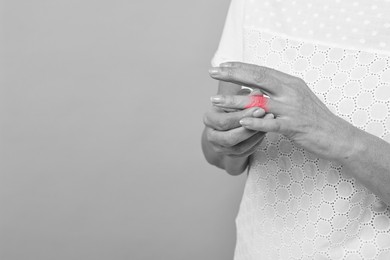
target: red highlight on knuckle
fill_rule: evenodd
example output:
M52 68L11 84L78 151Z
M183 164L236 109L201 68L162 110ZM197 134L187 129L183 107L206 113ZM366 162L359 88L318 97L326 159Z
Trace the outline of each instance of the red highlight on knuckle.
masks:
M259 107L263 109L267 112L268 112L267 105L268 99L262 95L252 95L254 96L250 96L250 102L244 107L246 108Z

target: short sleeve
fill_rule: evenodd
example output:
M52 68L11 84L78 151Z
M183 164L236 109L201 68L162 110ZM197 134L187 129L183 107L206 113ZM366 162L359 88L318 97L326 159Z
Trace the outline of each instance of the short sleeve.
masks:
M229 61L243 61L243 28L244 6L244 0L232 0L230 4L229 10L226 18L224 27L217 51L215 52L214 56L211 61L212 66L219 66L221 63Z

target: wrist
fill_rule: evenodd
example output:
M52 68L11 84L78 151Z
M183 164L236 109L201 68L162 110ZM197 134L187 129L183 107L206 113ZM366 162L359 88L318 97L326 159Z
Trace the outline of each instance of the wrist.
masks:
M348 122L344 121L345 125L342 131L340 131L341 134L337 142L338 148L338 152L337 157L335 161L343 165L347 165L357 160L367 151L366 138L365 132L359 129Z

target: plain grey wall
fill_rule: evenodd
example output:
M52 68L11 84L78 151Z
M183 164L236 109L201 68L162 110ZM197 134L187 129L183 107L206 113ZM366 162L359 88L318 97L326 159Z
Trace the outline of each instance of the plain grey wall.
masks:
M105 0L1 0L1 71L0 216L0 260L117 259L223 260L232 259L235 240L234 219L238 209L245 176L232 177L206 163L201 152L200 137L203 128L202 115L209 106L209 96L216 93L216 83L208 77L209 63L218 43L230 0L163 1Z

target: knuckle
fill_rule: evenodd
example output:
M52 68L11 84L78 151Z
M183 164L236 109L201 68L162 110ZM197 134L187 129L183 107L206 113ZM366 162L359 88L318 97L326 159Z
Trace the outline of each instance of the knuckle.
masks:
M227 132L225 133L223 138L221 138L221 142L220 144L225 147L231 147L232 145L232 134L229 132Z
M224 153L223 149L219 146L215 146L214 144L213 148L215 152L220 154Z
M230 143L229 143L228 139L224 138L222 139L221 139L219 144L224 147L231 147Z
M227 124L225 119L224 118L224 117L219 114L217 114L210 112L208 112L204 114L203 119L203 123L207 126L213 129L218 130L225 130Z
M228 138L226 142L227 142L228 147L232 147L236 145L238 142L239 144L239 138L235 133L231 132L230 134L229 132Z
M229 106L233 106L237 104L237 97L235 96L230 96L226 98L226 104Z
M228 95L220 95L221 99L222 97L223 103L225 103L229 100L230 96Z
M216 124L216 128L219 130L227 130L228 126L226 120L222 119L218 119L220 120L217 120Z
M227 76L229 79L233 79L235 76L235 69L231 67L227 68L226 67L226 72Z
M255 72L252 73L254 73L253 77L256 84L260 84L265 82L264 81L266 77L266 69L263 67L258 67Z
M231 145L229 136L230 134L226 132L221 132L217 130L213 130L207 135L209 142L210 142L215 145L225 147L230 147Z

